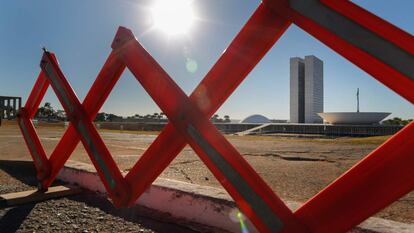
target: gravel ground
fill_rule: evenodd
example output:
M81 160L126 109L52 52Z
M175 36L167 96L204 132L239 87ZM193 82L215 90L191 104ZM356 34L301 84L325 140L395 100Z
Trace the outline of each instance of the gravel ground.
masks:
M208 231L204 229L195 230L196 226L180 226L171 222L161 222L155 219L169 219L169 217L141 207L126 209L115 209L109 201L101 195L85 191L79 195L32 204L28 204L10 208L0 209L0 233L13 232L81 232L85 233L92 232L181 232L185 233L202 232ZM36 189L35 188L36 181L30 177L34 177L34 171L31 164L26 162L16 163L0 162L0 194Z

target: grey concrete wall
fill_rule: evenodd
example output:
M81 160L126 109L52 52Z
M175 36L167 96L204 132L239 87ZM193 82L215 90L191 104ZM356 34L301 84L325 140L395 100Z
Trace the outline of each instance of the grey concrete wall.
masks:
M200 232L241 232L240 225L237 215L239 212L236 205L232 199L224 189L193 184L169 179L157 178L155 182L147 189L135 203L136 204L165 213L163 221L168 220L190 227L195 223L197 227L201 225L210 227L208 229L202 228ZM74 184L92 191L106 193L106 191L95 169L92 165L68 160L64 167L59 173L57 178L70 184ZM364 232L377 233L412 233L414 229L414 224L410 224L372 217L350 231L350 233L360 233ZM289 201L284 202L294 213L302 204L297 202ZM248 218L244 222L248 232L254 233L258 232Z
M273 123L275 124L270 124L264 128L260 129L260 132L255 132L258 134L269 134L273 133L290 134L313 134L333 136L371 136L390 135L394 134L404 127L400 126L376 125L334 125L312 124L293 124ZM225 133L235 133L245 131L252 128L260 126L260 124L215 124L216 127L221 131ZM253 131L252 134L256 134Z
M97 128L114 130L123 130L142 131L160 131L165 127L166 123L145 123L125 122L94 122L97 127Z
M292 134L314 134L336 136L368 136L391 135L403 128L402 126L368 125L334 125L312 124L296 124L274 123L269 125L257 132L260 134L275 133ZM150 131L160 131L165 127L166 123L129 123L107 122L95 122L96 128L117 130ZM259 126L263 124L246 124L242 123L238 124L232 123L217 123L214 124L217 129L224 133L235 133L242 132Z

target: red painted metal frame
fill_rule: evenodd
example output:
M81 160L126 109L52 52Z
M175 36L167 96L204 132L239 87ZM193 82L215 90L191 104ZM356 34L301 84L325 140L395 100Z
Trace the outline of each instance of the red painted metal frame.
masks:
M112 45L113 50L84 101L80 103L59 67L56 58L46 51L41 64L42 70L24 108L19 111L19 124L35 164L43 188L48 188L80 140L83 143L114 203L117 207L130 206L161 173L188 143L231 195L244 213L261 232L344 232L414 189L413 168L414 158L410 153L414 143L408 139L414 137L414 124L410 124L306 203L293 214L233 147L209 121L210 116L217 110L286 30L292 22L312 35L414 104L414 81L380 59L357 47L291 7L293 1L279 0L265 0L259 7L210 71L188 98L183 92L139 43L128 29L120 28ZM126 67L132 72L145 89L168 117L170 122L123 179L120 172L92 123L96 115ZM31 121L47 89L50 83L72 122L48 160ZM322 4L337 13L413 56L414 52L414 40L412 36L350 2L341 0L334 1L320 0ZM272 215L281 224L272 225L267 215ZM265 208L256 208L259 202L265 203ZM270 212L263 212L267 207Z

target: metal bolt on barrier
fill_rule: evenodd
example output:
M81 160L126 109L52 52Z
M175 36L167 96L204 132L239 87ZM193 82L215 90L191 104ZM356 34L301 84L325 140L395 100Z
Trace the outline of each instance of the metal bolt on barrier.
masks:
M409 101L414 102L414 37L349 1L343 0L332 1L324 0L264 0L192 94L188 97L162 68L140 44L129 29L120 26L112 44L113 49L82 104L63 73L54 54L45 50L41 62L41 71L25 106L20 109L18 120L20 128L33 160L42 189L49 187L79 142L83 144L113 202L116 207L131 206L172 161L188 143L235 201L240 209L251 221L260 232L345 232L414 189L414 157L412 153L414 141L407 140L414 137L414 122L408 125L293 213L262 179L240 154L208 120L232 93L293 22L298 26L371 75L379 81ZM128 68L168 118L170 122L124 178L92 122L126 67ZM50 84L68 116L70 123L62 138L48 159L33 125L32 119Z

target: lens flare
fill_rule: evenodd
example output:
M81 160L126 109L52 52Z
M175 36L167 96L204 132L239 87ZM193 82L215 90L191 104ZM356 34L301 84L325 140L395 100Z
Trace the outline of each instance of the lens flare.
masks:
M155 28L165 32L169 35L176 35L186 33L190 30L192 25L194 21L194 13L191 0L157 0L152 9L152 17L153 23Z
M194 59L188 58L187 59L186 64L186 68L189 73L194 73L196 72L198 68L198 64L197 63Z
M242 233L249 233L249 232L246 225L244 221L244 217L242 213L240 212L238 212L237 215L237 217L239 220Z
M249 233L248 228L246 222L245 223L246 218L236 207L229 212L229 216L232 221L235 222L239 222L240 224L241 232L244 233Z

